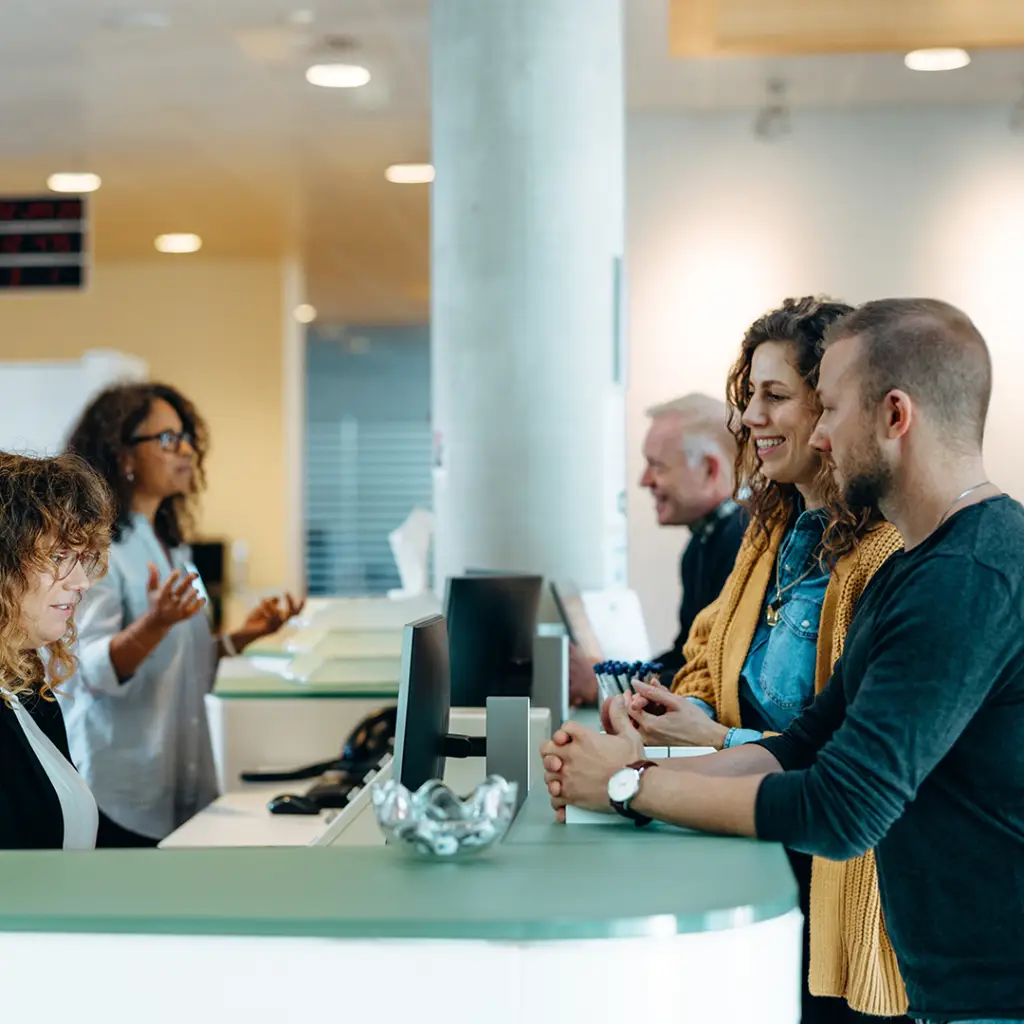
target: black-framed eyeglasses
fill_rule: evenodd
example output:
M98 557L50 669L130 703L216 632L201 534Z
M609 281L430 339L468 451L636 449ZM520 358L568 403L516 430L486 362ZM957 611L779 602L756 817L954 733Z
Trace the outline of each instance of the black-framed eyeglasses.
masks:
M180 451L181 445L185 443L194 448L194 436L191 432L185 431L180 433L169 430L165 430L156 434L137 436L130 439L130 445L135 446L144 442L155 441L159 442L161 448L165 451L176 453Z
M90 580L95 579L102 564L102 554L94 552L61 551L53 553L50 557L54 567L54 576L56 581L62 581L70 576L76 566L80 564Z

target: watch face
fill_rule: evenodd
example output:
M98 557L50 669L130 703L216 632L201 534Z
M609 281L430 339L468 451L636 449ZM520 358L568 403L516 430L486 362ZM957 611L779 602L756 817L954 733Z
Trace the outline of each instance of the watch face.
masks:
M636 795L638 790L640 773L635 768L623 768L615 773L610 779L608 785L608 794L611 801L619 803L626 802Z

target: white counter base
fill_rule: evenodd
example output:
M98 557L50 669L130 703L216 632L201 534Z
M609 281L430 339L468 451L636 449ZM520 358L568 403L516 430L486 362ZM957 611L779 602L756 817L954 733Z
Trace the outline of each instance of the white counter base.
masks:
M637 939L518 943L441 940L351 940L55 934L0 934L0 963L58 963L60 982L42 991L32 984L6 986L3 1018L39 1024L171 1024L243 1021L247 1024L286 1024L336 1019L369 1021L373 1024L450 1024L454 1019L491 1024L620 1024L627 1021L660 1024L794 1024L799 1020L799 962L801 915L796 909L777 919L720 931ZM117 964L117 984L99 984L110 975L110 964Z
M344 740L365 717L381 708L394 705L395 699L355 697L335 698L288 697L270 698L221 697L214 693L206 696L205 701L219 789L222 794L246 788L239 778L240 772L248 770L293 769L311 763L339 757ZM286 782L278 792L293 790L295 784Z

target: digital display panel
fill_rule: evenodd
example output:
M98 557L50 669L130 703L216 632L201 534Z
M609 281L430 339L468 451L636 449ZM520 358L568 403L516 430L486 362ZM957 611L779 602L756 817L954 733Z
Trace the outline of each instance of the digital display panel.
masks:
M0 198L0 290L55 288L83 288L86 279L87 229L85 201L78 197L72 198Z

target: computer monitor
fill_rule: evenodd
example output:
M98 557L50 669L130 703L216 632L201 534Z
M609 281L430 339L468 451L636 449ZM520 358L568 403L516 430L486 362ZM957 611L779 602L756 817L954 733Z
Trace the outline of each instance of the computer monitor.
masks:
M578 590L573 582L552 582L550 586L553 599L570 641L584 653L587 657L596 662L603 659L603 653Z
M529 696L532 680L533 645L543 578L539 576L519 575L479 575L448 578L445 607L448 629L451 673L451 705L458 707L485 707L488 696Z
M449 642L445 619L439 615L433 615L406 625L404 631L393 762L393 776L412 792L431 779L443 779L445 767L445 740L448 734L450 699Z

